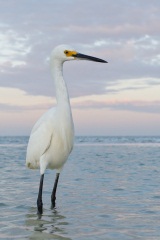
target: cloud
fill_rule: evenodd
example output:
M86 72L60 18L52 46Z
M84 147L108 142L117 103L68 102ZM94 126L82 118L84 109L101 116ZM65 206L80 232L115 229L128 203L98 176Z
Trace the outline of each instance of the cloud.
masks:
M141 97L141 91L139 97L136 92L136 95L134 89L125 89L125 95L123 92L123 99L121 94L113 95L115 94L109 95L90 95L81 97L71 98L71 105L73 109L108 109L122 111L122 110L134 112L140 112L155 113L160 114L160 96L158 99L159 93L159 89L157 89L157 94L155 90L158 87L155 85L152 90L155 94L148 101L148 93L145 94L145 96ZM51 107L55 106L56 102L55 98L40 96L28 95L26 92L19 89L7 88L0 88L1 101L0 106L0 111L4 111L8 112L15 111L13 112L31 111L29 110L40 111L38 110L46 111ZM123 87L123 81L122 84Z
M102 109L107 108L117 110L125 109L128 111L152 111L158 113L160 96L159 98L160 87L159 83L160 47L159 25L160 19L160 2L157 0L151 1L147 0L128 2L123 0L110 2L109 0L93 1L89 0L63 1L64 0L56 1L43 0L37 1L29 0L27 1L15 0L13 1L2 1L0 11L1 20L0 29L1 52L0 59L0 84L1 88L0 92L3 96L0 101L1 106L1 110L14 111L27 111L30 109L46 109L54 104L55 100L54 87L50 72L49 59L52 49L59 44L66 43L75 47L77 51L107 60L109 64L103 64L84 61L69 62L64 64L64 77L67 83L72 104L75 109L84 109L89 108Z
M46 109L53 105L56 102L54 98L53 99L49 97L41 96L28 95L25 91L15 88L2 88L1 86L0 91L1 100L0 105L0 111L20 111L33 110Z
M31 51L31 45L29 45L29 38L26 34L26 36L22 36L15 31L4 25L5 26L0 26L0 43L1 41L0 48L0 53L1 51L0 59L0 65L2 74L4 72L6 68L13 68L21 66L25 66L26 64L25 58Z
M72 98L71 103L73 109L100 109L98 110L106 109L122 111L123 110L133 112L138 112L153 113L160 114L160 101L113 101L115 100L107 101L101 101L87 100L89 101L84 100L79 102L73 100ZM33 104L32 105L28 104L29 105L23 104L16 105L12 104L6 104L0 103L0 112L16 112L33 111L37 111L41 110L46 111L50 108L51 108L53 104L46 102L41 101L41 103Z
M65 43L72 45L78 50L88 54L106 59L109 63L106 66L87 62L73 63L65 64L64 69L65 73L64 75L68 85L70 94L72 97L106 93L106 85L113 82L118 83L120 79L124 79L150 77L154 78L159 76L159 52L160 48L159 25L158 25L160 18L158 10L160 6L158 1L151 2L147 1L137 1L133 3L126 3L126 1L116 1L112 4L107 0L102 0L101 3L88 0L84 1L64 1L54 2L42 0L38 2L30 0L22 4L20 0L15 0L11 2L3 2L0 10L1 16L0 35L3 43L1 49L3 53L0 58L1 67L0 78L0 86L19 88L32 95L39 95L52 96L54 87L50 75L49 63L45 61L50 55L52 48L58 44ZM7 10L12 8L12 12Z
M106 87L106 91L110 93L114 93L123 92L129 90L133 91L134 90L139 90L150 89L153 84L153 86L158 86L160 89L160 78L147 78L147 77L145 78L130 79L124 80L125 79L120 79L115 83L109 83ZM154 92L153 91L152 88L150 91Z
M160 101L121 101L84 101L79 103L73 104L74 109L75 108L86 109L108 109L121 111L123 110L133 112L138 112L153 113L160 114Z

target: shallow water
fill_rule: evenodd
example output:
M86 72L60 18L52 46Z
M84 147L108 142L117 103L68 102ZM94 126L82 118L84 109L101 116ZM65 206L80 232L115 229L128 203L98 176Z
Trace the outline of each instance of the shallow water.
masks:
M36 214L36 203L39 180L39 171L29 170L25 168L25 156L28 137L0 137L0 197L0 239L39 239L92 240L96 239L113 240L128 240L133 239L156 240L160 239L160 137L78 137L73 151L61 174L58 187L56 207L53 211L50 207L50 198L55 176L55 172L50 170L46 171L44 182L43 200L44 212L41 217Z

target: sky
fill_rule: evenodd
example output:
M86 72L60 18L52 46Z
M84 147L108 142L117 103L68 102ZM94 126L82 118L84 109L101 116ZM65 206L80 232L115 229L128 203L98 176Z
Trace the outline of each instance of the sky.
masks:
M56 103L54 86L50 71L49 59L52 49L60 44L68 44L81 53L101 58L109 62L105 64L86 61L71 61L64 63L64 77L67 84L71 103L76 135L106 135L110 136L141 135L160 135L160 19L160 0L137 0L133 1L123 0L116 0L112 1L106 0L18 0L6 1L0 0L0 125L0 135L29 135L34 124L40 116Z

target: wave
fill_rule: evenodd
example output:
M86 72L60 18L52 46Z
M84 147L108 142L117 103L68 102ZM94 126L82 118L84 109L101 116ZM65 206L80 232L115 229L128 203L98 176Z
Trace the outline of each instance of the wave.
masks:
M75 144L159 144L160 142L160 136L76 136L75 139ZM16 145L22 146L27 145L29 137L27 136L8 136L2 137L1 135L0 140L0 145L3 146L7 145L18 146Z

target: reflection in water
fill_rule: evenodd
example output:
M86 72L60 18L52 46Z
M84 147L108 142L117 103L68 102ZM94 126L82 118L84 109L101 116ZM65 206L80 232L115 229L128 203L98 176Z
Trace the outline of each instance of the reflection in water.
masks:
M69 224L66 220L66 217L60 214L60 213L57 209L47 210L44 209L44 213L41 216L36 214L37 209L35 208L30 208L29 212L26 216L25 224L28 231L32 233L29 237L29 239L56 239L67 240L71 240L71 238L66 237L67 233L65 226Z

